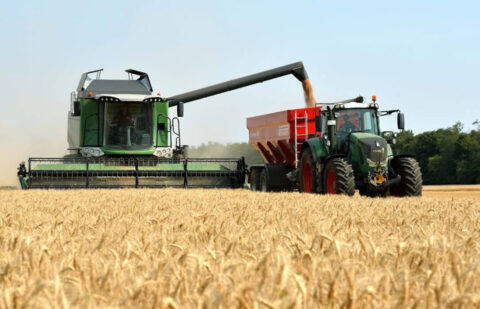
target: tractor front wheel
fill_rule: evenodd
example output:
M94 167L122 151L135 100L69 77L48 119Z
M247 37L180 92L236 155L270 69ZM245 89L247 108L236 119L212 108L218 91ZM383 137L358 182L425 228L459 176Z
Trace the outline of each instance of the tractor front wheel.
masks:
M328 194L343 194L353 196L355 192L355 181L352 166L346 161L342 158L332 158L326 165L324 172L324 192Z
M408 196L422 196L422 186L423 184L421 171L420 167L418 163L414 158L408 157L399 157L393 162L392 166L396 174L401 176L401 180L399 184L391 188L391 195L399 197Z

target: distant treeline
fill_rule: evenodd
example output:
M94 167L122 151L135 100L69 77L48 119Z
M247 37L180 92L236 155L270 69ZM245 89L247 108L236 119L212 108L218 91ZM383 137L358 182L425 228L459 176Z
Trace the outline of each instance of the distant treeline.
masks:
M399 134L397 141L397 150L400 152L411 153L415 155L421 167L423 176L424 184L476 184L480 183L480 123L476 122L477 129L469 132L462 132L463 125L459 122L448 128L425 132L415 135L410 131L405 131Z
M398 152L414 154L419 162L423 176L424 184L476 184L480 183L480 123L475 123L478 125L477 129L469 132L462 132L463 126L460 122L451 127L434 131L424 132L416 135L411 131L405 131L399 134L395 147ZM213 142L189 148L187 153L189 157L198 157L235 158L244 156L247 164L264 163L261 156L249 143L234 143L224 144Z

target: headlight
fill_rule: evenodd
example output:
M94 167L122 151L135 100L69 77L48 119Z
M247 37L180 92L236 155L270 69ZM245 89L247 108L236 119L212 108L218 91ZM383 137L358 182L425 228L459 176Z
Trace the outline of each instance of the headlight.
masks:
M379 166L377 165L383 166L387 165L387 160L389 159L382 160L384 161L376 162L372 161L371 159L367 158L366 160L368 164L370 167L374 167Z
M80 152L83 157L99 157L105 154L104 153L101 149L102 148L94 147L85 147L81 149Z
M156 148L153 154L154 156L159 157L168 158L172 158L173 154L173 152L172 148L168 147L159 147L157 148Z

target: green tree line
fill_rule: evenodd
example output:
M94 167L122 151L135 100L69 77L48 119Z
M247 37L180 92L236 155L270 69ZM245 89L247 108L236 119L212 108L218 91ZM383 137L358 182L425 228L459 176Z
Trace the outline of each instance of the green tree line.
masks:
M401 153L407 153L414 154L420 165L422 171L424 184L480 184L480 123L476 122L477 128L468 132L463 132L463 125L459 123L447 128L424 132L416 135L411 131L400 132L397 139L396 150ZM247 164L264 163L261 156L249 143L234 143L224 144L213 142L188 148L187 156L192 157L231 158L245 157Z
M463 125L459 122L451 127L437 130L424 132L416 135L411 131L405 131L399 134L396 147L399 152L414 154L418 161L422 171L424 184L476 184L480 183L480 122L475 122L478 128L467 132L462 132Z

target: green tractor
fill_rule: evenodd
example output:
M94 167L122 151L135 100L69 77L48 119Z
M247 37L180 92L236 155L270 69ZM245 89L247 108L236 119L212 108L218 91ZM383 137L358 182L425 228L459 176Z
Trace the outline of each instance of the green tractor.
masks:
M422 175L418 164L413 155L395 153L396 132L380 130L380 117L397 113L398 129L404 130L404 115L398 110L380 111L374 95L372 103L363 103L363 97L332 103L318 103L313 107L282 111L248 118L247 125L250 135L250 144L260 152L266 162L250 166L248 176L251 189L255 191L274 191L295 190L311 193L340 194L353 195L356 188L363 196L420 196L422 192Z
M353 195L357 187L361 195L370 196L422 196L422 174L418 163L412 154L395 154L396 133L389 131L380 131L380 117L397 113L397 123L399 131L404 129L404 114L397 110L380 111L375 96L370 104L363 103L363 97L333 104L324 104L322 109L315 119L316 127L322 132L319 137L308 139L303 146L299 174L302 192L308 189L323 193ZM307 168L315 165L317 169Z

